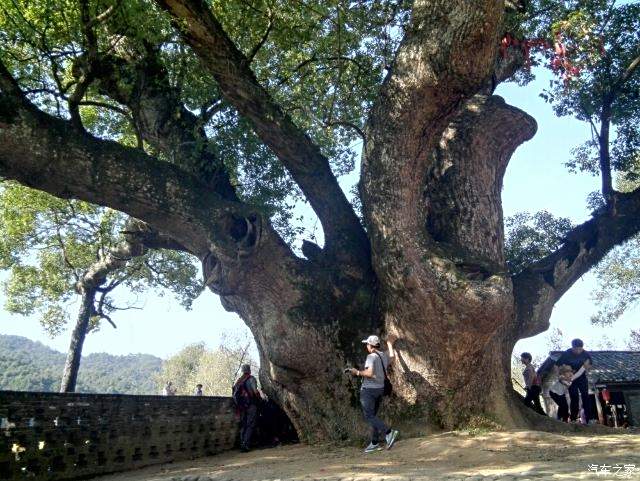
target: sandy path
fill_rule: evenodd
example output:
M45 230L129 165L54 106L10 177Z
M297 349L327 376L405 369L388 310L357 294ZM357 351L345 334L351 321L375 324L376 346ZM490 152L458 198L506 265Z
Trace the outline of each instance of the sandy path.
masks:
M461 433L436 434L421 438L399 440L392 450L365 455L357 448L315 447L297 445L256 451L246 454L232 452L198 460L145 468L141 470L96 478L101 481L261 481L265 480L390 481L465 480L476 481L543 480L610 479L631 479L640 481L640 435L622 434L590 436L579 434L555 434L526 431L512 431L472 435ZM605 474L600 467L604 464L614 466L635 465L634 473L622 477L625 469ZM588 465L598 465L598 472L589 471Z

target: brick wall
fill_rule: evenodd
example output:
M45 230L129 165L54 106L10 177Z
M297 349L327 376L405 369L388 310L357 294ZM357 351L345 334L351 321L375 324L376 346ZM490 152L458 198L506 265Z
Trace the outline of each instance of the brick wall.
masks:
M80 478L105 473L128 470L150 465L211 455L232 448L236 442L238 428L230 398L202 397L181 397L39 393L0 391L0 480L56 480Z

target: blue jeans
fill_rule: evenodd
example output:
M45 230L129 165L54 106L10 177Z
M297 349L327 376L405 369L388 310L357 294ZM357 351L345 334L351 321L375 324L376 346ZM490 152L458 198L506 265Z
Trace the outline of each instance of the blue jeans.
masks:
M360 394L360 400L365 420L372 428L372 434L371 441L373 444L377 444L382 436L386 435L389 431L389 429L384 422L377 417L377 415L383 395L384 388L362 388Z

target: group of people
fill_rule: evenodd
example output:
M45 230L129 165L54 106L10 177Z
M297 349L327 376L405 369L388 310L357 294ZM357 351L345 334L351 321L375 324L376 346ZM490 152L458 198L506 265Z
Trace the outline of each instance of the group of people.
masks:
M584 423L589 424L592 416L588 386L587 372L592 367L592 358L584 348L584 342L579 339L574 339L571 344L571 348L562 353L555 363L558 369L558 379L549 387L549 394L551 398L557 405L557 418L565 422L579 423L580 403L584 414ZM539 413L545 415L540 402L540 395L542 390L540 374L536 371L532 363L532 357L530 353L525 352L521 354L521 361L525 366L523 373L526 393L524 403Z
M371 428L371 440L363 452L370 453L382 450L384 445L388 450L393 446L399 434L398 430L389 427L377 416L384 396L390 394L391 386L386 373L395 356L392 335L387 341L388 351L382 351L379 336L372 335L362 341L366 348L367 356L362 370L350 367L345 369L345 373L362 378L360 393L360 402L364 418ZM567 422L578 422L579 409L581 400L587 424L591 416L590 401L588 391L587 373L592 363L591 356L584 349L583 342L579 339L573 339L571 348L562 353L555 363L558 367L558 380L550 387L549 394L558 407L558 419ZM251 447L259 412L267 412L270 401L260 389L257 380L252 374L250 364L241 365L241 375L233 385L232 395L240 425L240 436L241 450L246 453ZM533 366L531 353L525 352L521 354L521 361L525 366L523 373L526 392L524 403L539 413L546 415L539 401L542 389L540 375ZM169 396L177 394L170 380L163 389L163 394ZM197 384L194 392L194 396L203 396L202 384ZM265 418L276 420L275 413L270 413Z

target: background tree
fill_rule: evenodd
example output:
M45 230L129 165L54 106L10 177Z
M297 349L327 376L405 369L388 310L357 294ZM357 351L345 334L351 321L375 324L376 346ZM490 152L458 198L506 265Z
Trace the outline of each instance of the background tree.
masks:
M183 348L176 354L170 357L165 362L162 370L156 379L157 389L157 393L161 393L167 382L172 382L177 394L184 395L188 395L192 394L194 387L189 382L192 375L198 368L200 360L206 349L205 342L189 344Z
M640 63L639 2L594 1L558 2L543 0L532 4L529 11L545 13L531 16L529 12L516 15L517 20L525 20L522 24L514 23L515 29L534 38L546 38L546 48L532 57L533 63L544 64L555 74L549 88L541 94L560 116L571 116L588 124L592 137L573 151L574 156L566 164L571 172L584 172L601 177L601 191L590 194L588 203L596 215L600 209L615 209L613 179L617 180L617 192L632 192L638 187L638 162L640 158L640 76L636 72ZM638 237L633 237L606 256L595 269L598 285L592 296L600 307L591 322L609 326L638 300ZM534 215L518 214L506 222L509 233L506 250L510 269L516 269L524 262L541 257L561 241L572 225L567 219L556 219L545 211ZM526 82L529 76L520 74L520 79Z
M0 268L8 270L9 275L3 285L6 298L5 308L10 312L26 315L38 314L43 327L52 336L60 334L66 328L72 308L77 312L61 383L61 392L73 392L76 386L83 343L87 333L99 328L103 320L116 327L111 317L116 310L135 308L135 305L118 306L113 297L115 289L122 285L131 294L138 295L151 288L160 292L171 291L185 308L189 309L193 300L202 291L202 284L196 281L197 269L189 254L172 250L148 250L141 238L126 233L128 229L136 229L136 225L119 212L78 201L60 199L15 183L5 182L0 187Z
M207 286L221 297L224 308L237 312L252 330L260 353L261 382L267 393L285 409L304 440L350 437L358 432L346 419L358 419L357 386L342 373L345 364L362 362L361 339L372 332L396 334L399 360L395 374L398 413L413 406L430 411L433 421L450 428L482 416L509 425L538 425L550 421L524 409L513 399L509 365L515 341L545 331L555 302L611 249L639 231L640 191L625 193L604 189L605 207L567 233L556 250L511 274L506 263L500 189L513 150L536 133L535 120L492 94L495 86L527 66L526 48L504 41L507 32L555 40L553 25L584 6L581 2L557 2L562 8L536 10L540 3L507 4L493 0L385 2L253 0L249 1L157 0L52 2L1 0L0 133L0 175L65 198L77 198L128 213L201 259ZM317 216L323 235L318 241L292 245L291 202L304 197ZM353 167L354 143L362 141L359 193L363 217L359 218L336 178ZM634 33L638 29L631 11L612 6L612 14L624 16ZM621 59L611 71L621 79L625 52L615 47L609 51ZM633 68L615 99L636 76ZM579 62L565 50L554 57ZM467 369L460 369L460 359L475 360ZM634 52L633 35L625 45Z
M625 312L640 300L640 240L637 236L613 251L597 266L595 271L598 281L598 288L593 292L593 297L599 306L598 312L592 316L592 323L606 326L611 325Z
M178 395L192 395L197 384L202 384L204 396L230 396L233 385L239 375L241 364L249 364L258 371L256 362L251 356L249 350L251 341L245 336L227 333L222 336L218 347L211 349L207 348L204 343L197 343L186 346L176 354L168 358L163 365L163 369L157 378L157 384L158 392L162 390L167 381L171 381L176 389Z
M509 217L505 221L505 254L507 266L512 273L516 274L530 264L543 258L554 252L564 243L565 237L574 225L569 219L557 217L546 211L541 211L533 215L522 212Z
M639 301L640 297L640 238L636 236L612 250L597 266L595 271L598 281L598 286L593 293L593 298L599 305L599 311L592 316L592 323L604 326L610 326ZM624 191L631 191L638 187L638 180L621 175L618 181L618 189Z

